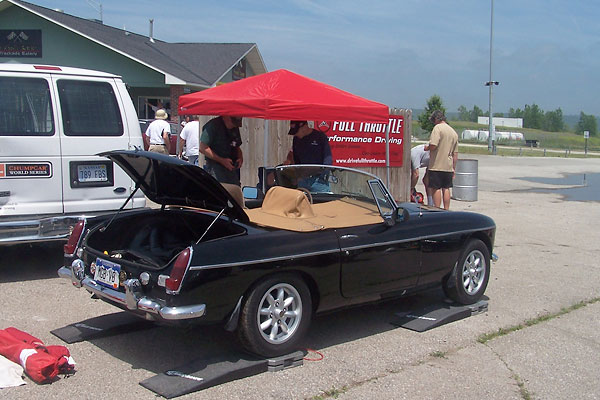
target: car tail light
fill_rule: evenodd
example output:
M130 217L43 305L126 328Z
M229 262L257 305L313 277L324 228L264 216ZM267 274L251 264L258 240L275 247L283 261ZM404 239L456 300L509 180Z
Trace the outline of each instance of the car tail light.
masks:
M168 294L175 294L179 293L179 291L190 262L192 253L192 249L188 247L181 252L176 259L172 270L170 276L166 279L165 283L165 287Z
M81 219L74 227L68 240L67 244L64 245L64 251L65 255L72 255L75 253L76 249L84 230L85 222Z

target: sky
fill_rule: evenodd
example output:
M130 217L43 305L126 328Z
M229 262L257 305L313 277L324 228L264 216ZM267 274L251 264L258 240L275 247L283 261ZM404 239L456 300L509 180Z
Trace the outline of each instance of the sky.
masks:
M483 84L490 80L490 31L493 31L492 52L492 80L500 83L493 87L492 113L536 104L545 112L561 108L564 115L590 114L600 116L600 2L589 0L494 0L492 25L491 0L373 0L369 1L337 0L240 0L236 1L176 0L162 2L135 0L28 0L33 3L84 18L100 18L98 5L102 4L104 24L145 35L149 34L149 18L154 19L154 37L167 42L209 42L256 43L269 72L284 68L392 107L422 109L433 94L439 95L448 112L456 112L461 104L470 110L475 104L484 111L489 110L489 89Z

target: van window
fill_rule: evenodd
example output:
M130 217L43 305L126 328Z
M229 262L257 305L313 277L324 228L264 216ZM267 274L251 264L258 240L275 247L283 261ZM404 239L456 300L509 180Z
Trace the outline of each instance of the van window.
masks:
M105 82L95 82L60 79L58 83L60 101L65 135L70 136L120 136L124 133L122 121L115 94L110 84Z
M54 123L48 83L45 79L34 78L0 77L0 135L5 136L52 136L54 132Z

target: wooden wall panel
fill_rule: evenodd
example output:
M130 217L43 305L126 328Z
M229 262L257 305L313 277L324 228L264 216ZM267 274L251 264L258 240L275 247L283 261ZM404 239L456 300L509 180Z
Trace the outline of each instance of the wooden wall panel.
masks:
M265 124L269 126L269 133L267 138L268 148L266 165L275 166L282 163L286 158L288 152L291 148L293 138L287 134L289 127L289 121L285 120L281 121L273 120L265 121L261 119L243 118L243 125L240 129L242 140L242 149L244 157L244 161L241 171L241 178L242 186L255 186L258 182L258 167L264 166L264 140ZM396 200L401 202L410 200L410 167L411 129L412 111L404 109L390 109L390 114L404 116L404 143L403 163L402 167L390 167L390 180L388 187ZM387 167L372 167L370 168L357 168L378 176L386 183ZM208 116L200 116L200 122L201 126L214 117ZM202 154L198 164L204 165Z

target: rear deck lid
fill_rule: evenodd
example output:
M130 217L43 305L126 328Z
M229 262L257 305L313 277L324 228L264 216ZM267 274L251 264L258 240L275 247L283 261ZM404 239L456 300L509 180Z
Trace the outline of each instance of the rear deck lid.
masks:
M140 188L149 199L158 204L201 208L219 212L224 209L226 214L245 223L249 222L248 216L221 184L203 169L173 157L157 153L137 150L116 150L97 154L100 156L107 157L120 166Z

